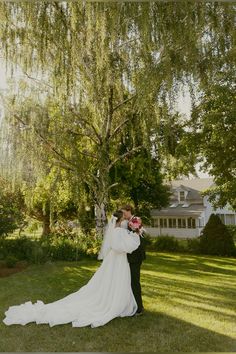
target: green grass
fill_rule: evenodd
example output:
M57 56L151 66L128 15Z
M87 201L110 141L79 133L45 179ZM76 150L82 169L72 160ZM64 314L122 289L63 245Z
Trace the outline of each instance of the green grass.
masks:
M142 279L144 303L146 310L145 316L135 318L116 318L103 327L93 329L89 327L83 328L72 328L70 324L58 326L51 328L47 325L37 325L33 323L25 326L15 325L8 327L3 324L4 312L10 305L19 304L28 300L36 301L40 299L47 303L60 298L76 290L86 283L100 264L95 260L83 260L77 263L73 262L61 262L30 267L22 272L0 280L0 352L28 351L33 352L133 352L162 352L173 351L196 352L231 352L236 351L236 311L236 259L149 252L147 258L142 268Z

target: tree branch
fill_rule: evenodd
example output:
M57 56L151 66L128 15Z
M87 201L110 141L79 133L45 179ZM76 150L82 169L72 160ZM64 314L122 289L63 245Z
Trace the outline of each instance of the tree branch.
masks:
M85 136L90 139L97 145L99 145L99 142L95 139L94 138L94 137L89 134L76 132L72 130L68 129L67 128L67 132L70 134L76 135L79 136Z
M68 163L70 167L72 166L76 168L76 169L79 167L65 157L62 153L58 152L52 144L36 129L30 126L26 123L16 114L14 114L14 117L22 124L26 127L29 127L32 131L36 133L45 144L46 145L61 159L67 163Z
M106 139L109 139L110 135L112 120L113 115L114 111L113 104L113 94L114 92L112 84L110 87L110 92L108 100L108 107L109 107L107 119L105 122L106 128L105 126L106 132Z
M129 98L128 98L117 105L113 108L113 112L119 108L123 105L127 103L137 96L137 94L134 94L134 95Z
M108 187L108 191L109 190L114 187L118 185L120 183L117 182L115 183L114 183Z
M139 146L137 147L136 147L129 151L123 154L118 157L111 163L110 164L108 167L108 170L110 170L116 163L117 162L122 159L128 156L141 149L142 147L143 146Z
M102 137L100 135L97 131L94 125L88 120L82 117L81 116L81 115L73 110L73 108L70 108L70 110L75 116L79 118L80 121L91 128L95 135L98 139L99 143L103 142L102 141Z
M51 89L53 89L53 86L50 85L44 81L41 80L33 77L29 75L26 71L23 71L23 74L28 78L40 84L42 84L49 87Z
M121 129L125 124L129 122L130 119L128 118L124 120L120 125L116 127L110 137L112 139Z

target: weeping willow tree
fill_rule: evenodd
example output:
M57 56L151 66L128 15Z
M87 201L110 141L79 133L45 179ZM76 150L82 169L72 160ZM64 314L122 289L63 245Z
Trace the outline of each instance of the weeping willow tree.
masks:
M45 80L52 89L54 109L49 111L50 137L41 136L53 161L73 170L80 178L85 180L92 193L96 207L97 227L101 228L106 218L106 208L109 198L109 191L112 187L109 178L109 171L119 161L130 156L142 146L151 146L160 126L160 120L170 116L161 114L160 106L165 104L171 111L179 88L187 84L193 96L196 83L203 89L207 86L209 79L224 65L234 65L235 50L234 45L235 36L234 27L234 5L230 4L187 2L113 3L54 2L41 1L33 3L19 2L4 2L0 4L1 35L2 51L8 64L13 72L20 66L27 76L37 76L37 80ZM142 138L141 145L131 133L130 150L120 155L117 146L121 132L131 123L131 132L138 129ZM27 117L27 126L34 127L31 112ZM165 126L171 130L173 125L169 122ZM168 144L172 134L167 134Z

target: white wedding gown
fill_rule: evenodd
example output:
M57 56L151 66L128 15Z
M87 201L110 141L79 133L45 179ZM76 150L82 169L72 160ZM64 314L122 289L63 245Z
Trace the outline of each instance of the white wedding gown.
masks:
M17 306L12 306L5 312L6 318L2 321L7 325L17 324L24 325L33 321L39 324L49 324L51 327L57 325L71 323L73 327L81 327L90 325L92 328L104 325L115 317L120 317L131 316L137 311L137 305L131 287L131 283L130 268L127 259L127 253L131 253L138 248L140 241L136 234L130 233L121 227L117 227L112 231L111 248L98 269L88 283L77 291L57 301L45 305L42 301L38 301L34 304L30 301Z

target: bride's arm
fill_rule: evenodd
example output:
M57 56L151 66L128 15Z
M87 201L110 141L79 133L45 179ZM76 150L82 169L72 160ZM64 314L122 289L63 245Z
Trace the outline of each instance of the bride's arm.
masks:
M138 235L136 233L130 232L128 230L120 228L118 228L114 230L114 234L112 240L112 249L120 253L130 253L132 252L139 247L140 243L140 239Z

